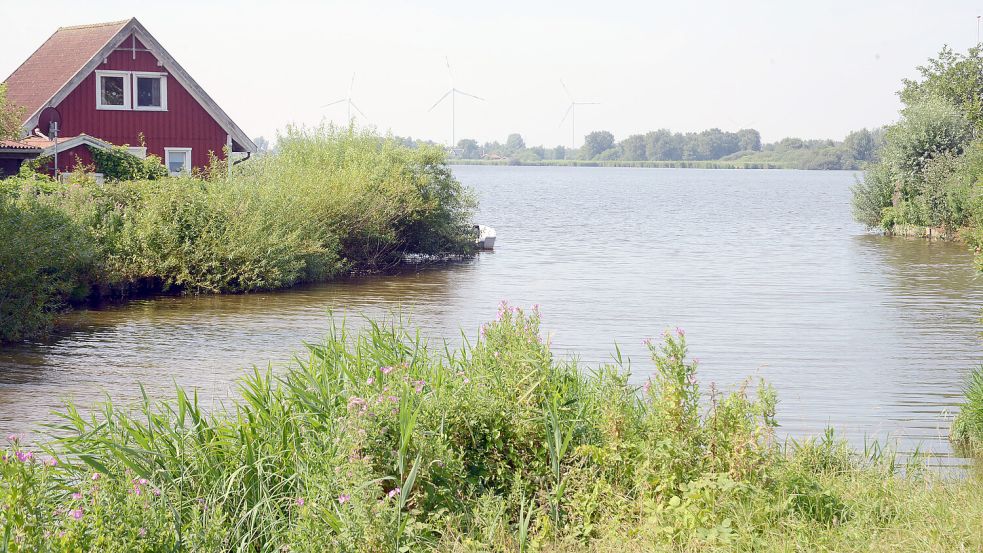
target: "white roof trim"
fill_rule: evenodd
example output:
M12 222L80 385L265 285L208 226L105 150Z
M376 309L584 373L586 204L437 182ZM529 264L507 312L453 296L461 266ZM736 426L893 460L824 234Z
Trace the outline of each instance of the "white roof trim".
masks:
M82 145L90 146L98 149L105 150L112 148L112 144L88 135L83 134L66 140L59 141L57 145L59 153L60 152ZM42 151L42 156L49 156L54 154L55 146L53 145L46 148Z
M257 147L251 140L201 87L191 77L136 18L131 18L112 39L107 42L67 83L35 112L24 124L24 132L29 133L36 127L41 112L45 107L58 105L86 78L91 74L110 53L122 44L132 32L141 42L175 78L199 103L214 120L247 152L257 152Z

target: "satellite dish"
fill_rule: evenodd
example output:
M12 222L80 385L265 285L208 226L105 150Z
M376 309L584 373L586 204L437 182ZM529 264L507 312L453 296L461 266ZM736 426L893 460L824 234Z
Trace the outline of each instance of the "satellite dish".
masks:
M55 108L50 106L43 109L38 118L38 129L42 133L50 137L54 134L53 130L61 131L61 119L60 112ZM52 124L57 125L56 129L52 129Z

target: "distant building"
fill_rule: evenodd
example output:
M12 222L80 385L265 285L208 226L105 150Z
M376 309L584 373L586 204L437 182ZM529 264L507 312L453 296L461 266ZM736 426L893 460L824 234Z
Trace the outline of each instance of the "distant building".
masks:
M137 156L158 155L173 174L207 166L210 152L223 159L226 145L232 152L253 153L258 149L250 139L135 18L122 21L60 28L5 80L9 102L26 110L21 140L0 142L0 175L16 172L21 160L54 152L54 145L48 123L52 118L60 121L58 137L58 171L71 173L77 159L86 164L93 162L89 149L125 145Z

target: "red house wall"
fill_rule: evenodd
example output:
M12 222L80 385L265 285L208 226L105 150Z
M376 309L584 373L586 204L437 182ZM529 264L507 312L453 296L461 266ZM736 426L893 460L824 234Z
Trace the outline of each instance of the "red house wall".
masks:
M210 151L222 158L227 139L227 133L170 73L167 78L167 111L103 110L96 109L96 74L89 74L57 107L62 119L60 135L68 137L83 133L119 145L139 146L141 132L146 143L147 153L157 155L163 160L165 148L192 148L192 164L199 168L207 165ZM167 72L150 52L137 51L135 60L132 51L127 49L131 44L131 38L127 38L119 49L110 54L107 62L100 63L96 70ZM144 49L138 40L136 48Z
M67 150L63 150L59 147L58 158L58 164L59 172L63 173L72 172L79 163L85 166L94 166L94 159L88 147L84 145L80 145ZM54 161L52 156L46 163L40 167L41 171L49 175L54 175Z

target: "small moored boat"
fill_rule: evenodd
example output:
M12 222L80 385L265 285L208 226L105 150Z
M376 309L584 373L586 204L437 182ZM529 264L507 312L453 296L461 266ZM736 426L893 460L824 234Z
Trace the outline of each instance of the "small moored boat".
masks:
M495 229L489 226L481 225L475 225L475 230L477 235L476 242L477 247L482 250L493 250L496 237Z

